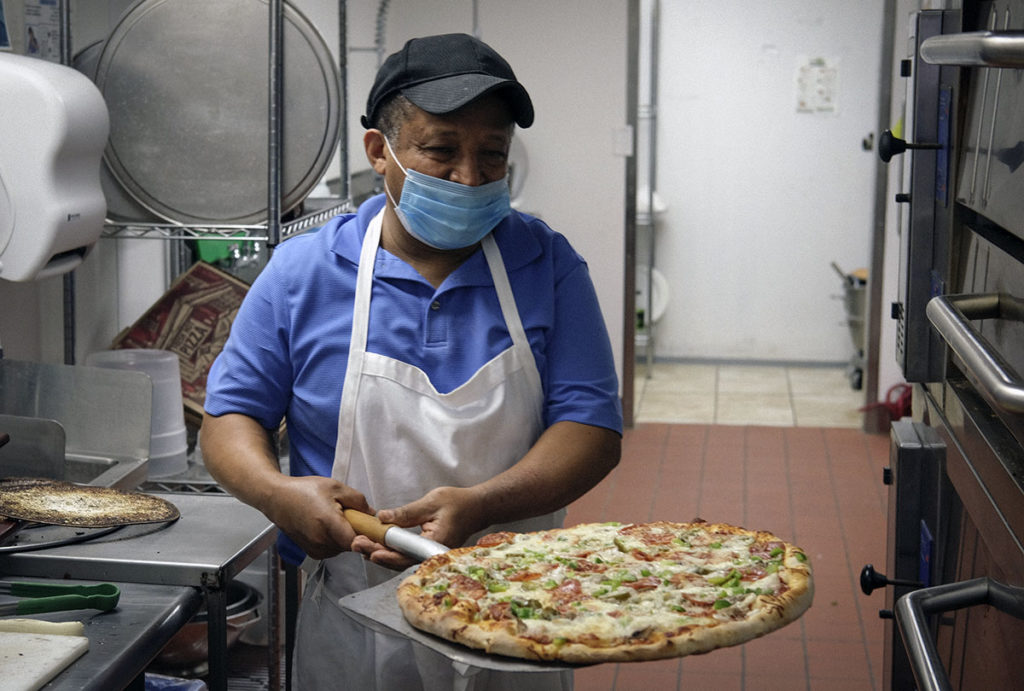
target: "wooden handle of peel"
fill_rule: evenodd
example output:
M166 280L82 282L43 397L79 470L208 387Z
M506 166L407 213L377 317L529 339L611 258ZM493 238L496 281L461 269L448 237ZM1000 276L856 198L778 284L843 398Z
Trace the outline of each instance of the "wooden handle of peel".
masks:
M387 531L394 526L391 524L382 523L377 517L352 509L343 509L343 513L345 517L357 533L368 537L381 544L385 543L384 537Z

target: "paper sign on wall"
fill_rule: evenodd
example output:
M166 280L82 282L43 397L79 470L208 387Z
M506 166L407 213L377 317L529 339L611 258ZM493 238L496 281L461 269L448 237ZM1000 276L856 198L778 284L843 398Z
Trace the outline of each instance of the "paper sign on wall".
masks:
M797 69L796 80L797 101L796 110L801 113L837 113L839 92L838 83L839 76L838 67L838 61L821 57L809 58L803 57L800 61Z
M25 21L24 53L29 56L38 57L53 62L60 62L60 13L57 0L25 0L25 7L24 11Z
M0 0L0 51L11 49L11 43L8 31L4 8L3 0Z

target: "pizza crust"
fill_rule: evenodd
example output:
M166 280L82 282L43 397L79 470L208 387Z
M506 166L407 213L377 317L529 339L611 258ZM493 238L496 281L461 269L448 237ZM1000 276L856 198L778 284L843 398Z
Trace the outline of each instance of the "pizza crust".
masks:
M684 530L696 525L707 531L752 537L754 544L783 544L785 552L780 560L779 578L785 586L780 593L757 595L745 617L729 620L725 614L708 624L706 619L682 626L671 624L679 618L669 612L652 612L656 618L661 613L667 625L652 631L648 628L627 636L573 635L562 639L530 632L528 623L516 618L493 620L481 616L476 592L452 596L447 590L430 591L436 577L451 565L472 564L481 547L463 547L429 559L399 586L397 596L399 605L411 625L445 639L487 652L520 658L581 664L651 660L705 653L718 648L736 645L778 629L795 620L809 608L813 599L813 584L810 566L802 550L780 540L770 533L751 531L722 524L662 524L641 525L640 530L655 525L660 529ZM709 606L709 618L714 613ZM554 534L560 531L541 531Z

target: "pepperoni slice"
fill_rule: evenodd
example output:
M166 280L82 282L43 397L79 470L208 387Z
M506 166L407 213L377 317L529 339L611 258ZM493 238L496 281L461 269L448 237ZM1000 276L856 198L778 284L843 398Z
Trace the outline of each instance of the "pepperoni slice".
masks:
M629 587L637 591L643 591L652 590L658 588L663 584L660 578L653 576L649 576L647 577L643 577L635 581L629 582L624 582L622 585Z
M541 578L542 574L537 571L522 570L506 576L506 580L516 582L522 582L536 580Z
M686 600L694 604L707 607L713 605L718 598L714 593L709 591L709 592L700 594L687 592L679 593Z
M768 542L759 542L750 546L750 553L761 558L766 560L776 558L781 554L778 550L784 550L785 546L783 542L779 541L770 541ZM776 557L772 557L772 552L776 552Z
M475 600L480 598L487 594L487 590L483 584L476 580L467 576L460 574L455 574L451 576L451 583L448 590L459 598L471 599Z
M584 595L580 581L577 579L567 579L550 591L553 599L562 604L566 604L583 599Z
M513 542L517 534L512 532L503 531L488 534L479 538L476 544L481 547L494 547L499 545Z
M697 574L686 572L678 572L673 574L672 574L669 580L676 588L683 588L703 582L703 577Z
M576 571L582 573L602 573L606 571L608 567L606 564L599 564L589 560L582 556L577 555L577 559L573 563L572 568Z
M645 544L650 546L671 544L676 537L675 533L670 528L668 524L662 523L652 523L648 524L633 524L623 527L620 531L621 534L637 538Z
M487 612L487 618L495 621L510 620L515 618L511 610L511 606L509 602L499 602L489 605Z

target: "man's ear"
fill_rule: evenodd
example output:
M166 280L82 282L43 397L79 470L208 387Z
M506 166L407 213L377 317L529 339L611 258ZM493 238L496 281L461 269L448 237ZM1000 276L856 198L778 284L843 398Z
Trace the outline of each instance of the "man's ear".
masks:
M385 152L385 142L383 133L379 130L375 129L369 129L364 135L364 149L366 153L368 161L375 172L382 176L385 172L385 165L386 161Z

